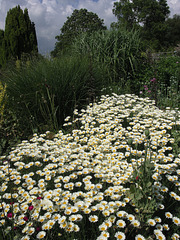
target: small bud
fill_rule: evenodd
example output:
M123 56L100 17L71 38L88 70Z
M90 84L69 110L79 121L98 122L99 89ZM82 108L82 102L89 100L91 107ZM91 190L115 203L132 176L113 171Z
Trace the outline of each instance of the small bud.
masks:
M139 147L138 146L138 143L135 143L135 148Z
M149 137L150 134L149 130L145 130L145 133L146 137Z
M132 139L128 139L128 145L132 145L133 140Z

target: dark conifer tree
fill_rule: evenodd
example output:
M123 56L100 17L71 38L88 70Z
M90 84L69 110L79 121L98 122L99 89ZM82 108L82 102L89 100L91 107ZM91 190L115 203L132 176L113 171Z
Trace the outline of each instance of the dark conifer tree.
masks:
M9 10L6 17L4 36L4 38L2 41L2 48L3 56L0 58L3 58L4 63L11 59L21 59L21 55L24 53L28 53L29 54L33 52L38 52L37 41L36 32L34 23L32 22L31 21L29 17L28 11L26 8L23 13L23 11L20 7L19 5L14 8Z

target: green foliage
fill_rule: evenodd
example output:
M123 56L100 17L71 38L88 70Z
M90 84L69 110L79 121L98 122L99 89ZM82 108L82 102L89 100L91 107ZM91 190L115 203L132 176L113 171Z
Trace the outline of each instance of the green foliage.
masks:
M116 2L114 3L113 12L117 18L119 23L123 25L125 24L128 28L132 28L136 23L137 25L139 21L138 16L137 16L135 11L133 11L135 3L128 0L122 0L118 2ZM140 5L139 6L140 8Z
M0 82L0 124L3 118L3 114L5 105L5 98L6 90L6 86L2 86L4 85Z
M75 36L76 37L83 32L88 32L86 33L90 34L95 31L100 30L105 30L106 28L103 24L103 20L98 17L98 15L92 12L88 12L87 9L81 9L79 10L75 9L70 17L69 16L61 29L61 34L58 36L56 36L57 41L55 47L54 51L50 52L53 57L57 56L59 52L63 50L64 52L71 45L74 40Z
M130 186L130 191L126 195L132 199L132 201L139 210L137 214L140 221L141 222L146 223L148 219L152 218L154 212L158 209L156 203L156 199L153 193L153 189L152 187L153 185L152 176L154 172L154 164L151 158L150 139L150 135L149 130L146 130L145 133L147 140L146 138L145 147L145 158L138 167L133 165L133 169L134 169Z
M0 123L0 156L4 155L5 154L10 151L11 148L13 147L22 140L23 134L22 130L20 131L19 132L20 127L19 124L18 119L15 114L8 109L6 108L3 113L3 118L1 122Z
M0 67L2 67L3 63L3 45L4 35L4 31L0 29Z
M164 39L164 35L167 31L165 21L170 13L169 8L169 7L166 0L155 1L153 0L137 0L133 1L127 0L120 0L122 1L115 2L114 5L113 12L117 18L120 25L124 25L125 24L130 30L134 25L142 30L142 36L146 41L147 39L150 46L154 41L158 41L154 45L155 48L160 48L163 43Z
M156 100L156 103L159 107L164 108L168 106L173 108L178 107L180 106L180 99L179 95L180 89L180 57L176 56L164 56L148 65L147 66L143 73L139 74L139 82L142 82L141 91L142 96L146 96L151 98L152 99Z
M102 73L102 69L93 63L88 56L73 56L65 56L61 59L56 59L52 60L44 59L32 61L28 66L26 64L8 71L4 77L7 86L6 90L8 98L7 103L7 108L11 110L14 115L17 116L18 123L18 131L22 132L23 136L27 138L31 134L38 131L43 132L47 130L54 131L58 130L62 125L66 116L72 115L75 108L84 106L100 94L101 89L106 85L105 79Z
M125 88L130 91L133 89L134 93L138 87L137 81L135 85L136 73L140 70L143 59L141 56L142 47L140 35L139 31L134 29L130 31L124 28L120 28L118 29L114 29L103 31L96 32L90 36L86 33L81 35L75 40L73 45L72 50L76 54L88 54L92 56L93 62L97 63L103 63L106 68L108 72L108 77L110 81L112 88L115 82L125 93Z
M18 131L18 124L19 124L18 120L16 116L7 106L7 101L6 84L2 84L2 83L0 80L0 156L10 151L10 149L14 146L20 141L23 134L22 132ZM2 72L1 80L3 79L3 74Z
M18 4L18 6L14 8L9 10L7 14L5 26L4 37L2 41L0 38L0 50L2 54L0 58L0 64L2 65L9 61L10 60L15 59L20 59L22 54L22 53L26 53L37 52L37 41L35 29L35 26L33 22L31 22L28 14L28 10L26 8L23 13L23 11L20 7ZM2 36L2 32L0 35Z
M179 42L180 43L180 15L174 15L173 18L168 18L166 22L167 28L168 30L165 37L167 42L172 46L176 46Z
M131 27L135 24L143 24L145 28L147 28L151 27L156 23L164 22L165 20L168 16L170 12L169 7L166 0L155 1L153 0L148 0L144 1L140 0L136 0L132 1L128 0L122 0L118 2L115 2L114 5L113 12L118 19L118 21L123 22L127 24L127 26Z
M180 127L176 126L177 127L173 127L172 131L172 135L174 139L173 148L173 153L176 157L179 153L180 155ZM179 121L178 112L177 108L175 111L175 121ZM180 106L180 102L179 100L179 104Z

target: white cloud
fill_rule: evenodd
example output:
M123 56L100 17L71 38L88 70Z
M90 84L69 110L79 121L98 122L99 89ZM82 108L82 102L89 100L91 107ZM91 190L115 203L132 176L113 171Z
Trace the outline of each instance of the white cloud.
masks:
M0 0L0 29L4 29L5 25L5 20L7 12L10 8L20 5L22 9L27 8L29 13L30 18L35 24L38 41L38 46L40 53L47 53L53 50L56 41L55 36L60 34L60 30L64 23L67 19L67 17L71 15L74 9L86 8L87 10L95 13L102 19L104 19L104 23L108 28L112 22L116 21L116 18L112 12L113 5L117 0ZM171 12L171 16L180 13L180 0L167 0L168 4L170 7Z
M80 0L79 3L78 9L85 8L89 9L87 10L90 11L91 11L97 14L102 19L104 19L104 22L107 27L109 27L112 22L116 21L116 18L112 12L113 6L115 1L113 0L100 0L96 2L94 2L91 0Z
M176 14L180 15L180 0L169 0L167 1L170 8L171 14L170 12L170 17L173 17L174 14Z

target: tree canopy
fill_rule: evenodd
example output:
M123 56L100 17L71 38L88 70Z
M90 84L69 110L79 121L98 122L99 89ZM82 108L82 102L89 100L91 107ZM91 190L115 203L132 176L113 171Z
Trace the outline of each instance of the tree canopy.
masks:
M119 1L114 3L113 12L117 18L118 20L118 24L121 25L126 25L127 28L131 29L132 27L136 27L141 28L143 37L147 40L150 41L158 41L159 44L163 42L163 38L167 31L166 25L165 22L168 17L170 12L169 7L166 0L132 0L134 1L128 0L121 0Z
M9 10L7 13L5 25L5 31L1 30L0 35L0 51L2 54L0 57L0 63L6 63L8 60L13 59L20 59L23 52L24 53L30 53L34 51L37 52L38 50L37 44L37 40L35 28L35 24L31 21L29 17L28 11L26 8L24 11L21 9L19 5L14 8Z
M180 44L180 15L176 15L176 14L172 17L174 18L168 18L166 22L167 28L168 29L167 33L165 37L166 41L172 46L177 46L175 45Z
M75 9L70 17L67 17L67 21L65 22L63 26L60 30L60 35L55 37L57 40L54 51L51 52L52 56L56 56L60 51L65 50L69 47L75 38L80 34L84 32L92 33L92 32L100 30L103 30L108 29L104 25L104 20L99 18L98 15L92 12L87 11L87 9L81 9L79 10Z

